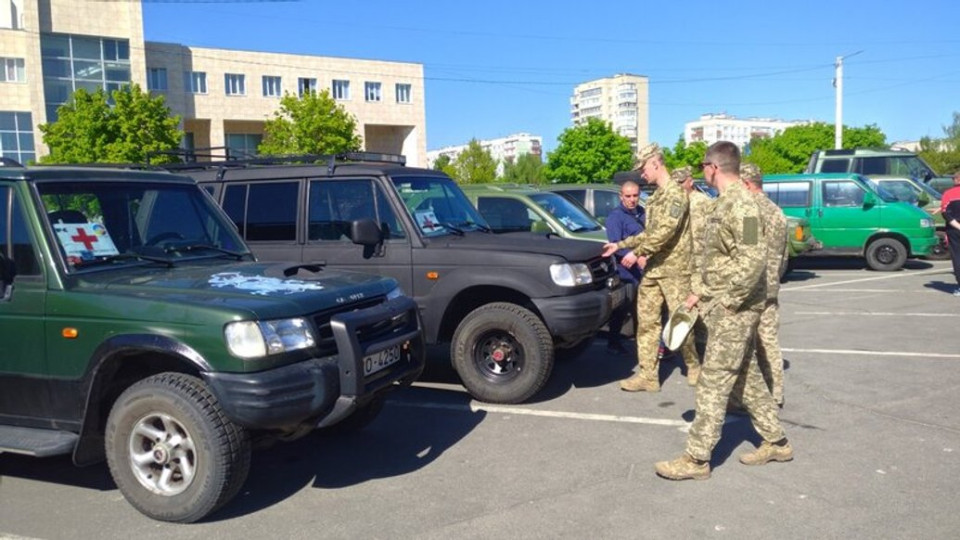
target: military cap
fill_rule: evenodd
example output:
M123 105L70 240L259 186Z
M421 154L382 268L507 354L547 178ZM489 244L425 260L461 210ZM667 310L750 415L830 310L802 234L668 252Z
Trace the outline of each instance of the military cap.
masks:
M652 143L643 147L638 150L636 162L634 170L638 170L642 168L647 160L657 155L662 155L662 151L657 143Z
M762 172L759 166L755 164L751 163L741 163L740 168L740 177L745 180L748 180L758 178L762 176Z
M685 166L674 170L671 174L671 179L679 183L683 183L686 179L692 177L692 168L689 166Z
M679 350L690 331L693 327L698 317L698 311L696 307L688 310L685 305L681 305L672 312L664 328L661 336L666 347L672 351Z

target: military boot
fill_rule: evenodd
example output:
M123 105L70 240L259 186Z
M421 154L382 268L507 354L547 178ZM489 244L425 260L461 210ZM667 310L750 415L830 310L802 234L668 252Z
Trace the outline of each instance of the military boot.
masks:
M765 441L755 451L744 453L739 456L739 461L746 465L762 465L772 461L783 462L791 461L793 458L793 453L792 448L786 440L782 440L782 444L772 443Z
M711 473L709 462L696 460L684 452L682 456L671 461L662 461L655 464L656 473L661 477L672 480L678 480L695 479L699 480L708 479Z
M696 386L700 376L701 372L701 367L689 367L687 373L687 381L689 386Z
M648 392L660 392L660 386L658 381L650 379L641 373L637 373L629 378L620 381L620 386L622 390L630 392L639 392L643 391Z

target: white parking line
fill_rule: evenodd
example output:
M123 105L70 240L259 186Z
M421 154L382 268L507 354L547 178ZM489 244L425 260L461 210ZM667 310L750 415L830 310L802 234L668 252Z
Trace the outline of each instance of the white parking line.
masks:
M883 316L906 317L933 317L960 318L960 313L933 313L911 312L842 312L817 311L797 311L793 314L800 315L850 316Z
M887 275L825 283L814 284L794 287L781 287L780 292L790 292L811 289L829 287L853 283L893 279L945 273L947 273L951 270L945 266L944 268L914 272L906 272Z
M949 291L944 291L933 289L920 290L910 289L880 289L843 288L839 289L810 290L806 289L790 289L789 292L822 293L830 294L837 293L918 293L938 294L942 295L949 294Z
M641 417L580 413L560 411L553 411L501 406L472 402L468 404L448 404L424 402L404 402L391 400L390 404L404 407L448 410L466 412L475 412L482 411L492 413L521 415L596 421L656 425L686 428L690 425L687 421L680 420L662 419Z
M884 356L916 357L931 358L960 359L960 354L937 353L915 352L882 351L848 350L840 349L836 350L832 349L809 349L787 348L780 348L784 352L789 352L819 354L844 355Z

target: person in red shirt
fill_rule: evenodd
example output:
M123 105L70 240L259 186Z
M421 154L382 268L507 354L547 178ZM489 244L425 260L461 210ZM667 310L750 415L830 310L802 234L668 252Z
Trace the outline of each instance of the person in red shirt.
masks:
M941 211L944 216L946 224L946 233L948 246L950 253L954 272L954 276L959 287L952 292L955 297L960 297L960 170L953 175L954 187L945 191L941 199Z

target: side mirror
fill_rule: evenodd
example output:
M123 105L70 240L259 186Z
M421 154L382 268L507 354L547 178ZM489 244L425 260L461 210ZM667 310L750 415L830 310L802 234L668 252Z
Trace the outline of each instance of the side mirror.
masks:
M875 194L871 192L865 192L863 200L863 207L868 208L873 206L877 204L877 199Z
M922 192L918 195L916 203L920 207L924 207L928 205L931 201L929 196L926 192Z
M355 220L350 223L350 236L353 243L368 246L374 246L382 242L383 236L382 231L375 221L369 218L362 218L364 219Z

